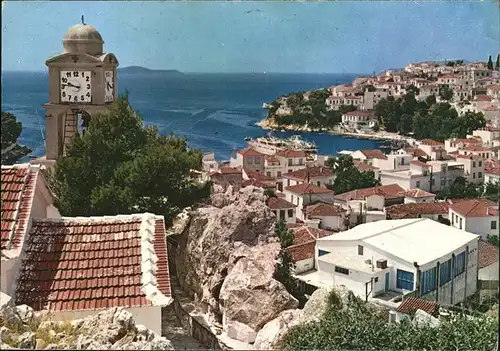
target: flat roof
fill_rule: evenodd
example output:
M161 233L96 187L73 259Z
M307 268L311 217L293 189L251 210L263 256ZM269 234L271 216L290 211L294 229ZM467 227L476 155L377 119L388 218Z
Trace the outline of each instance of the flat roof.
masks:
M368 259L372 259L365 256L356 255L356 248L351 247L347 248L341 248L329 251L331 253L318 257L318 261L323 261L343 268L350 269L370 274L380 271L376 266L376 259L374 258L375 262L372 262L374 266L372 270L372 265L365 262Z
M417 218L415 219L383 220L359 225L352 229L344 232L318 239L318 241L351 241L358 240L411 263L416 262L420 265L422 265L442 257L474 240L477 240L480 236L448 226L427 218Z

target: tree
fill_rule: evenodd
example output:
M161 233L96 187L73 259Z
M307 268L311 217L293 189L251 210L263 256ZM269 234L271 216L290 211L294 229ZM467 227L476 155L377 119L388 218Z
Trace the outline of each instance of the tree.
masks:
M416 87L416 86L412 84L413 85L408 86L406 90L408 95L409 92L413 93L413 95L419 95L420 89Z
M451 88L444 86L442 86L439 90L439 94L440 98L446 101L450 101L452 99L453 95L453 91Z
M490 54L487 64L487 68L490 70L493 70L493 66L492 57Z
M497 182L489 182L484 185L484 191L483 196L488 199L494 202L499 202L500 200L500 181L495 181Z
M326 165L332 169L335 176L333 184L326 186L338 194L353 190L371 187L380 185L379 180L375 178L374 172L361 172L355 167L352 156L347 155L345 156L341 156L337 158L328 158Z
M272 189L265 189L264 192L264 194L267 198L276 197L276 194L274 190Z
M495 69L498 70L500 69L500 54L497 54L496 62L495 65Z
M448 185L437 194L437 199L454 199L473 198L477 198L481 196L483 192L482 186L473 183L469 183L466 179L462 177L458 177L454 182Z
M487 235L487 241L492 244L498 247L500 247L500 243L499 236L497 235Z
M201 154L199 150L188 149L185 138L178 138L171 134L167 136L160 135L155 127L144 127L141 117L130 107L127 96L120 96L107 113L94 115L85 134L81 137L76 136L66 156L58 160L54 171L48 178L56 197L55 203L63 216L79 216L110 215L149 212L164 216L167 223L185 207L190 206L209 195L210 189L209 184L200 184L189 176L192 169L201 169Z
M14 114L1 111L1 164L13 164L23 157L31 153L32 150L23 145L18 144L17 140L22 132L22 123L18 122Z

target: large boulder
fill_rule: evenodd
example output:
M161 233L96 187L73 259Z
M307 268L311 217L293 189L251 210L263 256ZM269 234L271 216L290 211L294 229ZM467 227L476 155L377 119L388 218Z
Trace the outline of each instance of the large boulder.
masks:
M245 340L252 339L252 333L238 323L244 324L257 332L265 323L274 318L283 310L296 307L297 302L285 289L282 284L273 279L276 258L280 247L274 232L276 217L266 205L266 197L261 189L250 186L234 192L230 186L226 189L214 187L211 205L199 208L190 212L190 219L184 230L175 235L178 245L175 254L175 264L180 285L187 294L194 298L195 303L201 311L208 314L208 320L219 323L235 322L231 330L246 330L240 333Z
M302 313L302 311L298 309L290 309L282 312L274 319L265 324L264 326L258 333L255 340L254 347L257 350L268 350L272 349L281 338L293 327L299 324L300 317Z

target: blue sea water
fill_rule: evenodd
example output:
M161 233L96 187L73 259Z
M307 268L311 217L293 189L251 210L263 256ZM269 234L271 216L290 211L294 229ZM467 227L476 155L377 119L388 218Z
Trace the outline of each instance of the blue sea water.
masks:
M262 102L271 102L277 97L286 93L311 90L352 81L355 75L342 74L332 75L304 74L196 74L192 73L181 76L150 76L127 74L118 76L118 93L128 91L131 104L143 117L146 123L156 125L161 133L167 134L172 131L177 135L187 137L190 146L205 151L214 151L218 160L228 159L235 148L246 147L245 137L263 136L266 132L254 124L266 116L267 111L262 108ZM45 127L43 104L48 101L48 76L46 72L2 72L2 96L1 105L2 111L13 112L23 124L23 131L19 141L33 149L33 155L40 156L45 154L42 134ZM344 137L318 133L300 133L305 140L314 141L317 145L321 154L335 154L339 151L376 148L380 145L378 141L350 139ZM277 132L276 136L289 136L297 133L287 132Z

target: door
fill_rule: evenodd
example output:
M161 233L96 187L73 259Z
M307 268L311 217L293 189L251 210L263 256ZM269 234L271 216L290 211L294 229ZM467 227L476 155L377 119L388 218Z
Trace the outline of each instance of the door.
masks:
M389 291L390 283L390 274L388 271L385 275L385 290L386 292Z

